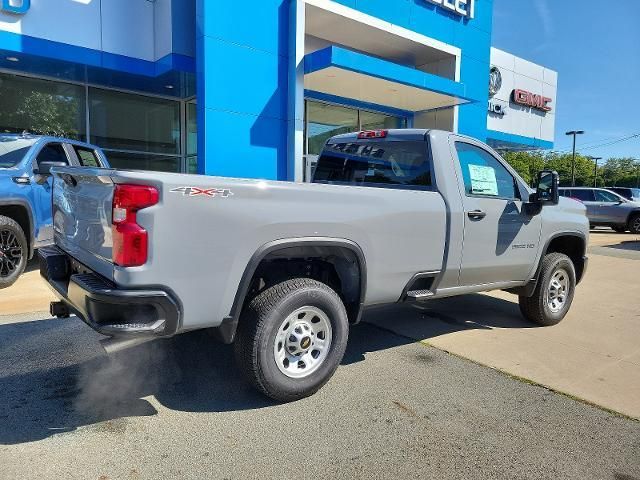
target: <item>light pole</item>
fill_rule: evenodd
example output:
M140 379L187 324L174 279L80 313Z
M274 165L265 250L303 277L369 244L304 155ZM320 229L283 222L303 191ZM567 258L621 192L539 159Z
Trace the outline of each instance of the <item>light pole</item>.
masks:
M590 159L594 161L595 165L594 166L594 188L598 187L597 186L597 177L598 161L602 159L604 157L590 157Z
M586 133L582 130L576 130L572 131L566 132L566 135L572 135L573 137L573 150L571 176L572 177L571 182L571 187L575 186L575 167L576 145L576 136L579 135Z

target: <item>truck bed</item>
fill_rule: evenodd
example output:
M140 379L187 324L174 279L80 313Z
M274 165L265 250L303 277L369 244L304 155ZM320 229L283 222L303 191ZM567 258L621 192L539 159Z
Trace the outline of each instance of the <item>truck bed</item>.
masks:
M439 192L350 186L343 186L225 178L193 175L68 167L56 169L54 184L54 223L56 244L67 253L118 287L141 289L158 289L172 292L182 308L179 331L218 326L229 314L243 274L253 255L263 246L282 239L310 238L343 239L355 243L362 251L367 261L365 305L393 302L416 271L441 271L443 263L447 216L444 200ZM142 267L124 268L112 263L111 208L114 184L133 184L154 186L159 192L159 203L137 212L137 223L148 231L148 260Z

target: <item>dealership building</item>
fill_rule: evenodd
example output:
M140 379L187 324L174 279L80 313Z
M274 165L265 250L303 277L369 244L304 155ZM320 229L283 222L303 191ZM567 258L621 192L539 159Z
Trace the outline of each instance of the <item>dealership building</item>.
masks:
M0 0L0 132L45 132L86 140L102 147L114 166L120 167L255 178L303 180L325 141L334 134L367 129L414 127L444 129L476 137L499 149L546 149L554 147L557 73L492 47L493 0L112 0ZM498 24L494 28L518 28Z

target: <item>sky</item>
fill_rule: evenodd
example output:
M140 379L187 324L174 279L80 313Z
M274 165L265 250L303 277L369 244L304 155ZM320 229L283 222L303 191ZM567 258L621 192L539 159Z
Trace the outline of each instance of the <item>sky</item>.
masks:
M554 151L571 151L572 139L564 133L571 130L584 130L585 134L577 138L577 151L586 155L608 158L615 157L640 157L640 136L609 146L599 146L636 134L640 134L640 0L494 0L493 31L492 44L496 47L558 72L558 90L556 106L556 128Z

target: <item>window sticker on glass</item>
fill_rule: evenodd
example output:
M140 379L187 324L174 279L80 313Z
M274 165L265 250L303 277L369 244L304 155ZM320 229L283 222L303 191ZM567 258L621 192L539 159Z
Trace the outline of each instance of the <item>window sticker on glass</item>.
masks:
M471 181L471 194L493 195L498 196L498 185L496 177L495 170L491 167L468 164Z

